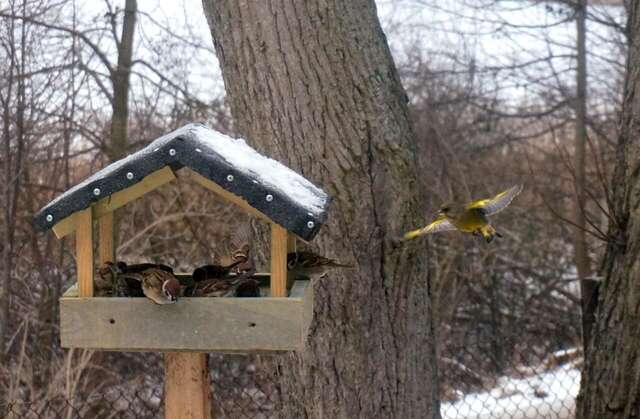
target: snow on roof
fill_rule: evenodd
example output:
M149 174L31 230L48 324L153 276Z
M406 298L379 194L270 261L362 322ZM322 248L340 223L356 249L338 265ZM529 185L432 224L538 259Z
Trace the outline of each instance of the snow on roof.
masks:
M326 213L330 200L326 193L299 174L275 160L262 155L252 148L242 139L234 139L200 124L189 124L151 142L148 146L104 168L62 194L41 209L35 218L35 225L43 230L50 228L63 219L118 191L131 186L150 174L167 165L176 170L186 166L231 192L243 198L251 205L279 224L306 240L313 238L326 218Z
M202 126L196 126L191 130L196 140L206 149L221 156L234 167L272 189L280 189L284 195L289 196L313 214L318 215L324 211L328 198L326 193L299 174L277 161L262 155L248 145L244 139L234 139L221 133Z

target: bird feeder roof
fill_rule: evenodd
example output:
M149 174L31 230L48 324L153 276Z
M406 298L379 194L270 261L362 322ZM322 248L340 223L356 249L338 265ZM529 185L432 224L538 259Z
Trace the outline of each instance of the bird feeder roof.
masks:
M39 211L35 218L35 225L41 230L47 230L71 215L115 193L132 186L147 176L167 166L174 171L186 167L246 201L249 205L289 231L306 240L311 240L325 221L330 198L324 191L293 170L274 160L262 155L252 148L242 139L234 139L200 124L189 124L151 142L148 146L102 169L56 198Z

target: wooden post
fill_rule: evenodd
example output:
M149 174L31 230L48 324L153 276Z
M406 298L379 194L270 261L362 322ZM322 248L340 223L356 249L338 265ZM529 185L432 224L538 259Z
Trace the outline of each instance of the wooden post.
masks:
M270 287L271 297L287 297L287 261L288 239L288 231L276 223L271 223L271 270Z
M207 354L195 352L168 352L164 354L165 364L165 419L211 419L211 395L209 383Z
M288 233L287 238L287 253L292 253L296 252L296 237L294 234ZM295 281L295 276L290 273L287 270L287 285L286 285L288 290L291 291L294 285Z
M99 259L101 265L107 262L115 262L114 230L114 212L110 212L99 219L99 242L98 246L99 252Z
M93 297L93 275L94 271L93 250L93 223L92 208L90 207L77 213L76 246L76 257L77 271L78 293L78 297Z

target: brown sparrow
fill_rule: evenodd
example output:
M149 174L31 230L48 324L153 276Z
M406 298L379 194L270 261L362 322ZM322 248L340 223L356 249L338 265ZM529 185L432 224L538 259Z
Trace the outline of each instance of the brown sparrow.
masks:
M94 277L94 291L96 296L109 296L116 295L115 291L118 272L115 264L111 262L107 262L96 269L96 274Z
M240 264L244 262L243 260L239 260L226 266L218 265L206 265L196 268L193 272L192 277L195 282L200 282L213 279L222 279L228 277L232 270Z
M255 272L255 265L251 255L252 245L252 231L250 225L247 223L239 226L229 241L227 249L227 256L223 258L223 263L227 265L235 264L231 271L232 273L241 274L249 272Z
M137 273L141 272L150 268L157 268L173 274L174 273L173 268L167 265L161 264L147 263L131 264L127 264L121 261L117 261L116 265L118 269L121 273Z
M142 286L142 290L145 296L157 304L170 304L176 302L180 293L180 285L177 279L172 273L157 267L152 267L138 272L126 272L122 274L122 278L127 278L134 279L140 282Z
M299 276L303 276L309 278L317 278L322 276L329 270L333 268L352 268L353 266L343 264L332 259L327 258L308 251L300 251L287 254L287 268L289 273L296 277Z
M259 292L258 281L250 277L250 275L239 275L234 277L209 279L197 283L185 291L185 295L196 297L259 297Z

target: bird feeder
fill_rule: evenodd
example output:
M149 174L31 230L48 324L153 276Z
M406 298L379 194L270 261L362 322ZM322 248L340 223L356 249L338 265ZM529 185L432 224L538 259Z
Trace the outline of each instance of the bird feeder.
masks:
M207 418L210 414L210 396L205 352L253 353L296 350L302 344L310 316L311 298L306 281L295 281L289 293L287 289L287 253L294 249L296 237L311 241L325 220L329 198L325 193L299 174L281 164L258 153L241 139L233 139L199 124L189 124L152 142L145 148L104 168L50 202L35 216L35 225L42 230L51 229L59 239L74 233L77 270L77 285L70 288L60 300L60 334L62 347L125 351L165 351L165 414L167 418L182 417ZM94 245L97 231L98 262L115 261L113 223L115 210L175 179L178 170L188 172L186 177L271 225L270 296L258 298L182 298L173 305L156 305L146 298L94 297Z

